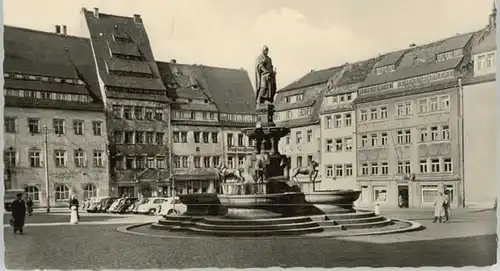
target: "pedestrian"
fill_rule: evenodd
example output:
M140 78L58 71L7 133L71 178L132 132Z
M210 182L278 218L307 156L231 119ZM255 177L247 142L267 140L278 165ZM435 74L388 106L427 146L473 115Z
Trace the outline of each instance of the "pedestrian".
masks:
M22 194L18 193L15 200L13 201L11 206L12 212L11 224L12 224L14 231L15 235L18 231L22 236L23 232L23 228L25 223L26 209L26 204L24 200L22 198Z
M77 219L80 220L79 213L78 208L79 210L79 203L75 196L73 196L75 195L71 196L71 201L70 199L69 206L69 207L71 211L73 206L77 207L76 208L76 211Z
M31 197L28 196L26 202L27 211L29 216L31 216L33 212L33 205L34 205L32 200Z
M439 192L439 194L434 203L434 218L433 223L436 223L439 219L439 223L442 223L442 218L444 215L444 200L443 193L441 192Z
M448 222L449 218L450 203L450 199L449 192L447 189L444 193L443 208L444 206L444 215L445 219L444 221L445 223Z

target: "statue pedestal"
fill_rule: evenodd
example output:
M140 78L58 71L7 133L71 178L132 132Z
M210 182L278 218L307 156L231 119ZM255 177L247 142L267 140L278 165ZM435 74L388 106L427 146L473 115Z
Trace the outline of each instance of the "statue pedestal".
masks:
M267 103L263 103L261 104L257 104L256 109L256 111L258 115L258 124L259 122L261 127L274 127L276 126L273 120L275 110L273 109L275 108L273 104Z

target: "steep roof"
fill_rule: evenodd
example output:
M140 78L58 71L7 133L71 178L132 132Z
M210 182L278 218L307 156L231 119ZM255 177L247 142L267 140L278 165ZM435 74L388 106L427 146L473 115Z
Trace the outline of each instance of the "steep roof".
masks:
M74 94L89 94L97 100L96 102L100 102L101 98L100 90L90 43L88 39L77 37L8 26L4 26L4 48L5 52L4 67L4 72L9 73L18 73L28 75L54 77L68 79L81 79L86 85L69 84L63 83L53 83L38 81L15 80L9 79L5 79L5 87L22 89L41 90Z
M94 50L100 76L106 86L122 88L151 90L166 94L166 89L160 77L158 68L154 58L149 40L142 20L136 22L134 18L118 16L100 13L96 18L93 12L84 9L84 16L86 20L90 35L92 44ZM125 73L132 72L139 74L149 75L147 76L133 76L129 74L123 76L112 74L108 71L113 71ZM132 60L126 60L122 58L134 59ZM118 57L120 54L126 57Z
M486 30L483 32L481 37L478 41L478 43L473 46L471 54L479 54L492 51L496 51L497 47L496 40L496 26L495 28Z
M285 91L302 88L318 84L321 84L327 82L330 77L338 71L339 67L331 67L331 68L319 70L317 71L312 71L308 73L299 79L286 86L277 92Z

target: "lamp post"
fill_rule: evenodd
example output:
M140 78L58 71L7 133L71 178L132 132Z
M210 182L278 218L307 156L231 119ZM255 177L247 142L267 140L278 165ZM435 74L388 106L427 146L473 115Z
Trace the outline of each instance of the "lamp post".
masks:
M48 162L48 133L47 126L45 125L43 126L44 140L44 157L45 161L44 166L45 179L46 193L46 199L47 203L46 208L47 213L51 212L50 211L50 200L49 181Z

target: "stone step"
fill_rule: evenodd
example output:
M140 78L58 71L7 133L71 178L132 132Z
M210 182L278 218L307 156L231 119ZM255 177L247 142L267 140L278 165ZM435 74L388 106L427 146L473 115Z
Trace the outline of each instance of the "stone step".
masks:
M171 216L163 216L164 220L175 221L200 221L204 219L206 217L200 216L190 216L178 215L175 215Z
M173 226L161 224L159 223L153 223L149 226L152 228L156 230L170 230Z
M327 232L341 231L346 229L341 225L329 225L327 226L322 226L322 227L326 233Z
M302 216L300 217L285 217L279 218L257 219L235 219L213 218L205 218L202 222L207 224L216 225L266 225L285 224L298 223L307 222L311 221L310 217Z
M260 224L252 225L229 225L209 224L201 222L196 223L193 227L200 229L208 230L221 231L255 231L270 230L274 230L278 231L280 230L295 229L312 228L318 226L317 222L309 221L307 222L292 223L282 224L278 224L258 225Z
M370 212L358 212L352 213L334 214L330 214L324 215L330 220L349 219L363 218L375 216L374 212Z
M243 231L218 231L195 228L190 228L191 232L198 234L215 236L224 237L251 237L268 236L291 235L299 235L311 233L315 233L322 232L323 228L319 226L315 227L296 229L274 230L265 230Z
M190 226L195 224L197 222L191 221L174 221L162 219L158 221L158 224L169 226Z
M336 224L342 225L349 224L354 224L367 223L381 221L385 220L385 217L381 216L374 216L372 217L353 218L351 219L340 219L334 220L332 221Z
M385 218L383 219L385 220L372 222L365 223L345 224L341 224L346 230L353 229L361 229L370 228L381 227L389 225L393 223L391 219Z

